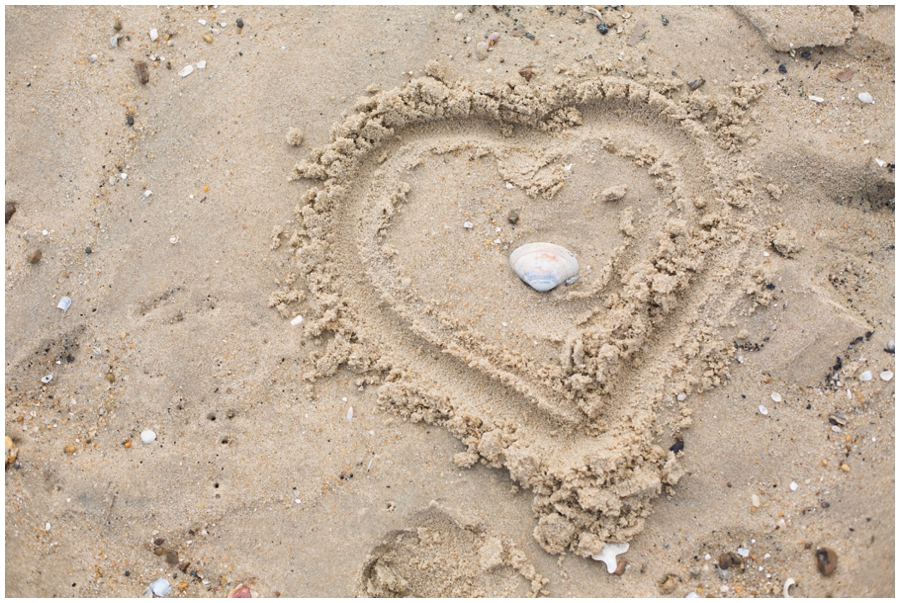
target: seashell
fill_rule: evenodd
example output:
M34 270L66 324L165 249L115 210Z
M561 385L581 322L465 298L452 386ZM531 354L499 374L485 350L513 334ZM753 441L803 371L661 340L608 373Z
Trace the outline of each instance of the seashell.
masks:
M12 439L7 435L5 438L5 466L9 467L8 466L15 462L16 458L17 458L18 450L14 443Z
M537 242L524 245L514 250L509 259L510 266L523 281L537 291L543 292L551 290L576 276L579 270L579 266L574 254L561 246L545 242Z

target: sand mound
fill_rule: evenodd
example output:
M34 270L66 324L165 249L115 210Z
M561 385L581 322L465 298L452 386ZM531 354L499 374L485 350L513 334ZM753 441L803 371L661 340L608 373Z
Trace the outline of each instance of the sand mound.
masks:
M538 574L522 552L513 544L494 535L476 523L462 522L433 502L430 507L411 518L412 527L390 532L372 551L365 561L356 596L385 597L471 597L533 596L540 594L547 581Z

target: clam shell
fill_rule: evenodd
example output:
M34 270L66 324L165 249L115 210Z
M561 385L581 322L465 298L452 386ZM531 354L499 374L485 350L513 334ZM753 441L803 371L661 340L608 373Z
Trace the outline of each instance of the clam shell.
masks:
M561 246L545 242L537 242L524 245L514 250L509 259L510 266L523 281L534 289L541 292L549 291L578 274L579 266L574 254Z

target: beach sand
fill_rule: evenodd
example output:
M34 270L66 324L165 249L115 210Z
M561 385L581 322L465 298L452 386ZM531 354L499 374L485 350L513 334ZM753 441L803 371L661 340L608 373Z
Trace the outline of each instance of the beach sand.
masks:
M224 596L243 583L259 596L781 596L788 582L792 596L894 596L894 7L883 7L487 7L454 7L8 7L6 11L6 431L16 452L5 473L6 596L137 596L163 578L174 596ZM562 245L579 260L579 280L542 294L526 286L509 265L511 251L534 241ZM628 543L608 567L596 557Z

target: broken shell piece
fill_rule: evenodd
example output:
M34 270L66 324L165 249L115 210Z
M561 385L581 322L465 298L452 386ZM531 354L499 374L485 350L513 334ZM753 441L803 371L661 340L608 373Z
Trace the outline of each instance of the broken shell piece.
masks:
M831 424L841 427L846 425L847 419L838 411L831 415L828 419Z
M193 65L188 65L178 72L178 76L185 77L191 74L193 70Z
M201 60L196 63L198 69L205 69L206 65L206 61L205 60Z
M866 382L871 381L873 377L871 372L867 370L862 373L861 372L860 378L859 376L860 381Z
M892 371L888 370L884 370L880 375L880 377L883 381L887 382L891 380L893 376L893 375Z
M109 43L112 48L116 48L118 45L119 35L114 35L114 36L110 38Z
M875 103L874 99L871 94L867 92L863 92L858 95L858 100L864 103L869 104L873 104Z
M239 584L237 587L228 594L228 598L253 598L253 593L249 587L243 584Z
M5 465L8 466L15 462L18 453L18 449L14 444L11 438L7 435L5 438Z
M605 543L602 548L599 554L591 556L594 560L601 561L605 563L607 567L608 573L612 574L616 572L618 568L617 556L628 551L630 544L628 543L621 544L613 543Z
M45 384L49 383L53 378L53 373L50 374L45 376L41 378L41 383Z
M160 597L164 597L170 593L171 589L170 585L167 579L161 578L150 584L150 589L155 596Z
M589 6L585 6L582 8L582 12L592 15L602 20L602 14L596 8Z
M291 320L291 324L292 326L296 326L303 322L303 316L299 315L297 316Z
M510 255L509 263L511 267L523 281L537 291L543 292L551 290L578 274L579 268L577 260L571 252L561 246L544 242L525 244L517 249Z
M789 578L784 582L783 593L784 598L793 598L789 591L790 587L796 584L795 580L793 578Z
M72 301L70 297L64 296L60 300L57 307L65 312L66 312L71 305Z
M158 38L158 30L156 29L151 29L149 32L149 36L152 42L156 41Z

